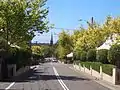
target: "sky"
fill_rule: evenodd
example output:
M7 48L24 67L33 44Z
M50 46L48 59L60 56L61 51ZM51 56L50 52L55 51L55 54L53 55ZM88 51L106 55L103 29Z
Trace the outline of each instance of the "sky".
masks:
M85 28L86 24L86 21L90 21L91 17L94 17L94 19L97 23L101 24L104 23L105 19L108 15L110 15L114 17L120 16L120 0L48 0L46 6L50 8L49 9L48 19L51 25L52 24L53 24L58 28L73 29L68 32L73 32L73 30L80 27L82 24ZM51 33L53 33L54 43L58 40L58 34L63 30L59 29L53 29L51 30L48 31L50 32L39 35L38 34L33 38L32 42L45 43L49 43L50 41ZM84 21L79 21L81 19Z

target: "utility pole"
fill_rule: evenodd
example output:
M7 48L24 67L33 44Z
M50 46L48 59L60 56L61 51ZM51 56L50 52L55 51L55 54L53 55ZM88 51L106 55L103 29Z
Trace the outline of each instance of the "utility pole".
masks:
M91 21L91 26L93 30L94 19L92 16Z

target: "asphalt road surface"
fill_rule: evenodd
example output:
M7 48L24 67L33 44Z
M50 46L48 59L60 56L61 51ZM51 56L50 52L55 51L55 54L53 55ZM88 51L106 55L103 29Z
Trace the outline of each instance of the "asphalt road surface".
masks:
M85 77L82 73L78 73L73 70L68 67L70 67L69 65L65 65L60 63L53 63L49 62L51 63L46 63L38 65L37 66L36 68L30 70L30 71L23 74L15 78L14 79L14 80L7 82L0 82L0 89L7 90L111 90L97 83L91 79Z

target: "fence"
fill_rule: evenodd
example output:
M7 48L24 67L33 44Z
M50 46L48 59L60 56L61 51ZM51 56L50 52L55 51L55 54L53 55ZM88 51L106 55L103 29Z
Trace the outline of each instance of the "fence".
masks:
M104 80L111 83L116 84L120 84L120 69L116 68L113 68L112 72L112 76L109 75L104 73L102 70L102 66L100 66L100 72L98 72L93 69L92 68L90 65L90 69L86 68L84 64L83 67L79 64L80 65L75 64L72 66L76 69L89 74L92 76L93 76L99 79Z

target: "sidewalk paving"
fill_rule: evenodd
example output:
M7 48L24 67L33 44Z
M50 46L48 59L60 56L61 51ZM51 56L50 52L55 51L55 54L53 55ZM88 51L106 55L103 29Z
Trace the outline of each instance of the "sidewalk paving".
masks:
M74 68L73 65L69 65L71 66L68 68L75 70L77 73L81 73L85 76L98 83L112 90L120 90L120 85L115 85L104 80L98 79L95 77L81 71Z

